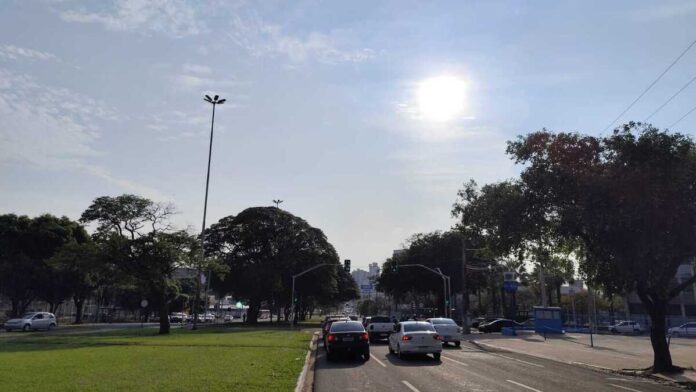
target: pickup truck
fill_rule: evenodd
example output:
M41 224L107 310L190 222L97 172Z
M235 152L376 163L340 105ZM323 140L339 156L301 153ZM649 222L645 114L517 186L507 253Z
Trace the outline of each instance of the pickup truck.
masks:
M366 328L369 336L369 341L372 342L383 339L388 339L389 335L393 332L394 324L387 316L372 316L369 321L369 323Z

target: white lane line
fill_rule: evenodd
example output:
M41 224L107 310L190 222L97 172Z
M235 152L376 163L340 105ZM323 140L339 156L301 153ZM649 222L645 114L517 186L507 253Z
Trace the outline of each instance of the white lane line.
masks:
M411 384L408 382L404 380L402 380L402 383L408 387L408 388L414 392L421 392Z
M642 391L628 387L623 386L614 384L608 384L610 385L617 388L626 390L634 392L642 392Z
M512 360L530 365L542 368L544 368L544 365L539 364L526 361L522 360L512 357L507 356L500 354L493 354L493 355L501 357Z
M374 359L377 363L381 365L381 366L386 368L387 367L386 364L385 364L381 361L380 360L373 356L371 356L371 359Z
M441 356L442 359L444 359L448 360L452 362L454 362L461 365L469 367L467 366L470 366L466 363L455 360L445 356Z
M516 385L527 389L536 392L543 392L539 390L528 386L518 382L511 380L505 380L508 382Z

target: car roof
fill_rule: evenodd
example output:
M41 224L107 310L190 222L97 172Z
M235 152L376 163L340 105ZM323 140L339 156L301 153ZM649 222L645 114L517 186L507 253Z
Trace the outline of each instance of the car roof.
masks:
M420 321L410 320L408 321L403 321L399 323L401 324L430 324L426 321Z

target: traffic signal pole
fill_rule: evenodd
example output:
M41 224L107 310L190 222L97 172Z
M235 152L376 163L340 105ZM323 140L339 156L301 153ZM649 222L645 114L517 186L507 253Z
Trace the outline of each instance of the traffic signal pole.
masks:
M322 263L309 268L299 273L292 276L292 280L291 303L291 327L294 327L296 319L295 316L295 282L297 278L303 275L321 267L326 266L337 266L341 267L341 264L336 264ZM350 265L350 261L347 262L348 269Z
M444 302L443 313L444 317L447 317L447 309L448 305L447 294L447 281L449 278L449 276L445 275L440 271L433 269L422 264L402 264L398 267L417 267L425 269L435 274L440 276L443 280L443 292Z

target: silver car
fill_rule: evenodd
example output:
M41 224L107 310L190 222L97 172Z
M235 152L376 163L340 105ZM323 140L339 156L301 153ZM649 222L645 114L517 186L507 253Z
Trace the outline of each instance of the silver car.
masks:
M454 320L447 318L430 318L426 320L432 324L436 331L442 338L443 343L446 344L450 342L454 343L456 347L460 347L462 338L463 340L462 332L462 328L458 326Z
M57 322L54 314L46 312L32 312L23 314L20 318L10 319L4 325L5 330L9 332L12 330L21 330L25 331L42 329L51 330L57 327Z
M440 360L442 349L442 338L437 332L431 323L422 321L408 321L401 322L394 326L394 331L389 337L389 350L390 354L396 353L401 359L404 354L432 354L436 360Z

